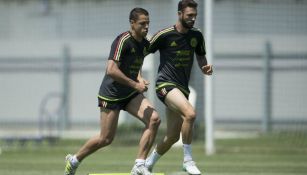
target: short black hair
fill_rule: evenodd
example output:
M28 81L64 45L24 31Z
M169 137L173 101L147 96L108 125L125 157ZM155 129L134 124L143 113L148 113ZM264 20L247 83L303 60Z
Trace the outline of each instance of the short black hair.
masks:
M183 11L186 7L197 8L198 4L193 0L180 0L178 4L178 11Z
M149 15L148 11L142 8L136 7L137 8L133 8L130 13L129 17L129 21L133 20L137 20L139 16L139 15L143 14L143 15L147 16Z

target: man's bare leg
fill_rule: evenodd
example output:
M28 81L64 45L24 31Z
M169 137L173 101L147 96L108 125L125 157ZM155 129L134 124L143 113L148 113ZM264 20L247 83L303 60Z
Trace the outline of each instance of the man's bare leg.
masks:
M119 112L121 111L117 110L112 110L102 109L101 107L100 117L100 121L101 129L100 134L93 137L88 140L80 149L75 155L67 155L66 157L66 161L65 174L69 175L71 174L75 174L75 172L80 162L85 158L91 154L99 149L108 145L113 141L116 131L117 127Z
M139 143L139 148L136 160L135 159L135 164L132 169L131 172L132 175L142 174L145 175L149 175L151 174L147 167L145 167L145 160L152 146L157 133L158 128L160 123L160 119L156 111L155 110L146 98L141 94L138 95L138 96L131 100L127 106L126 105L126 110L131 114L140 120L145 124L145 127Z

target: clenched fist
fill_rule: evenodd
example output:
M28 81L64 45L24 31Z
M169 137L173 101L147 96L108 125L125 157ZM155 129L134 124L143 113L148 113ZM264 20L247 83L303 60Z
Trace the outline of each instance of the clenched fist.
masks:
M213 69L212 65L208 64L203 66L202 67L201 69L204 74L208 75L212 75L213 71Z

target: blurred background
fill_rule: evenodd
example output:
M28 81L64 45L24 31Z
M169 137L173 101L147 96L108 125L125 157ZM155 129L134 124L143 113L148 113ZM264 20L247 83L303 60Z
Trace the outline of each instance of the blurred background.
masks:
M112 42L117 35L129 29L128 14L133 7L143 7L150 12L150 27L149 36L164 28L174 25L177 19L177 0L12 0L0 0L0 138L39 138L43 137L66 138L87 138L99 131L99 110L97 106L97 95L105 70L106 62ZM290 132L299 133L306 132L307 127L307 0L214 0L213 13L213 53L214 57L213 96L214 137L221 137L276 132ZM194 102L198 117L195 127L195 139L204 141L205 115L205 90L204 79L197 65L194 65L190 84L197 94ZM164 106L156 97L153 87L159 61L159 53L148 57L144 63L143 74L152 84L146 96L154 103L164 122ZM119 125L119 129L125 130L124 138L134 137L134 128L143 127L141 123L122 111ZM199 0L198 17L196 25L205 35L205 2ZM165 127L165 122L161 126L162 131Z

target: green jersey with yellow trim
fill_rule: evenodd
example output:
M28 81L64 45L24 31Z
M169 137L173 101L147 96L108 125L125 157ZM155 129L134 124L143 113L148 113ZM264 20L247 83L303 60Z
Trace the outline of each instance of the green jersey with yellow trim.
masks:
M187 33L179 33L174 26L167 28L162 30L155 34L150 41L149 52L153 53L159 50L160 54L160 64L158 70L158 74L156 82L158 86L165 83L172 83L177 85L181 87L189 92L188 85L190 77L192 67L193 63L194 53L198 55L202 56L206 54L204 38L202 34L198 29L194 28L190 29Z
M130 32L125 32L116 37L112 44L111 49L108 60L113 60L118 63L119 67L123 74L135 81L136 81L139 72L143 64L144 57L148 54L149 41L145 38L140 42L139 42L133 38ZM132 88L115 81L113 78L105 74L105 75L101 84L98 97L104 100L113 101L117 101L125 99L136 93L136 90Z

